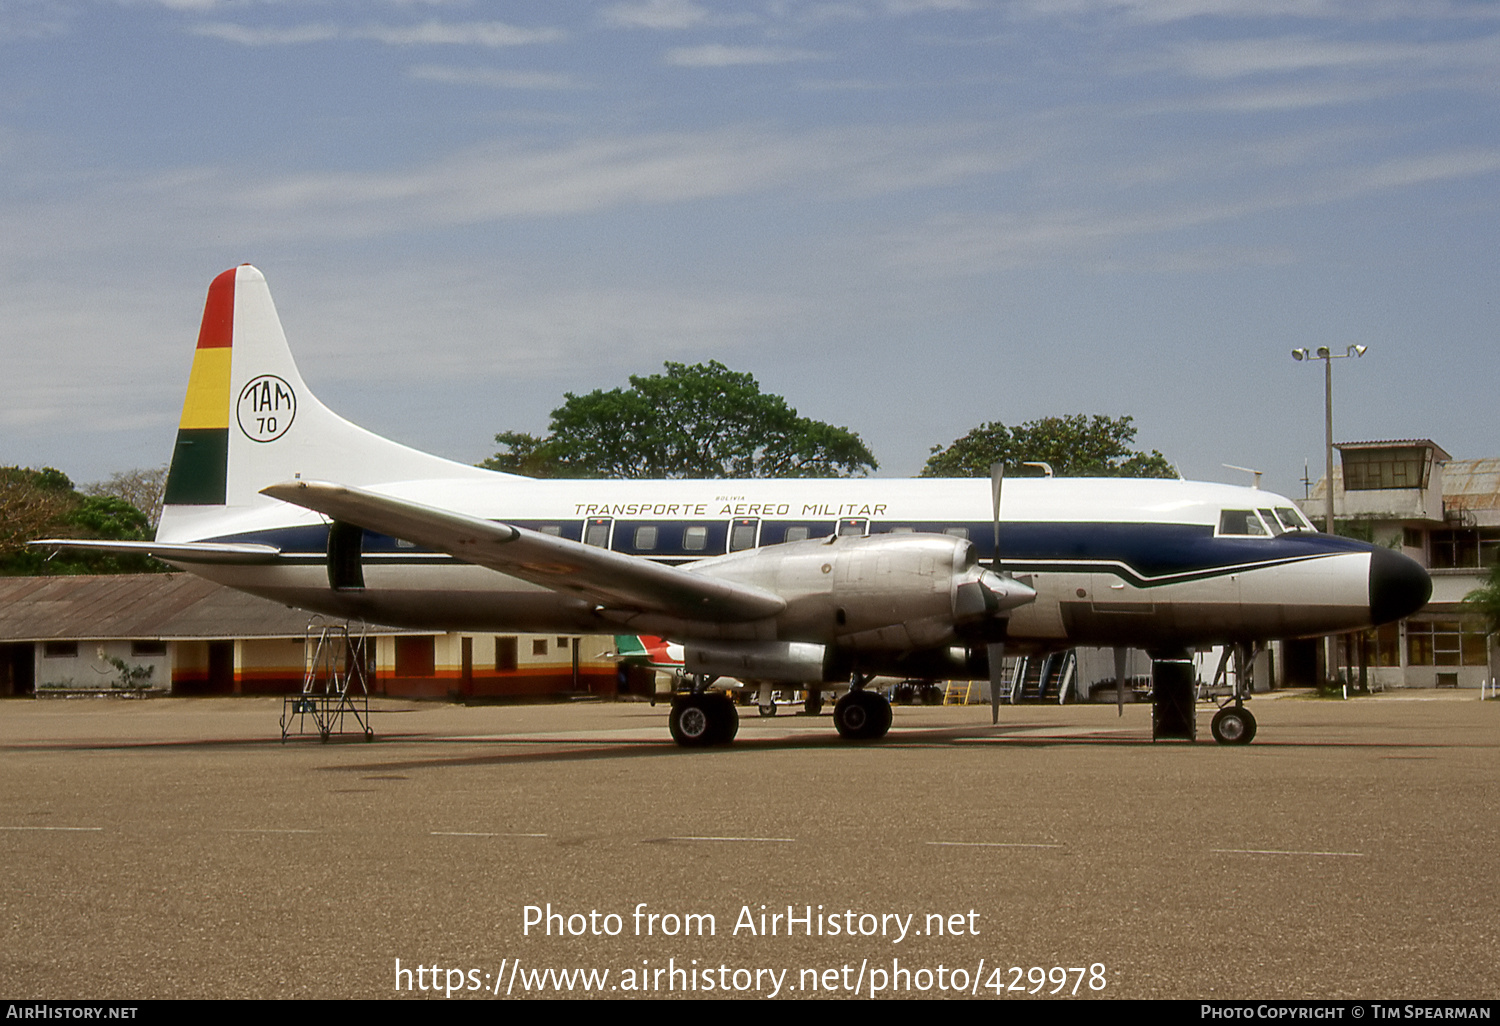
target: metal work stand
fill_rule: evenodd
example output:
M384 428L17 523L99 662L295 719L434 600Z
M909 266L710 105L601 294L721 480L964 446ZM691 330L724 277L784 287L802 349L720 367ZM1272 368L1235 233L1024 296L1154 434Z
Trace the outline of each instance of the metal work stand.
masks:
M305 637L305 672L301 694L284 696L281 724L283 742L293 733L307 734L309 717L322 742L334 734L346 734L344 718L351 715L366 741L374 739L369 717L366 660L370 641L364 623L357 626L358 633L352 635L348 622L329 624L316 617L308 622Z

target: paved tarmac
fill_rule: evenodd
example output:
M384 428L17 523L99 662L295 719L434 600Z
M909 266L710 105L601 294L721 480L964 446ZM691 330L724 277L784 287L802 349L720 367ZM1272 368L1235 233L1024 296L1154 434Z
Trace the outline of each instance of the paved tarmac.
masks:
M4 939L0 975L9 998L405 997L585 994L538 970L609 970L602 993L776 996L967 993L1010 1001L1036 988L1085 998L1499 998L1500 705L1467 694L1416 692L1339 702L1293 697L1255 700L1260 736L1247 748L1219 747L1207 739L1208 707L1201 708L1199 743L1151 743L1148 707L1007 707L994 728L987 708L898 708L890 737L867 746L838 742L829 716L746 716L732 748L682 751L668 740L664 708L635 703L473 708L387 701L374 704L375 740L279 738L279 699L19 700L1 702L0 894Z

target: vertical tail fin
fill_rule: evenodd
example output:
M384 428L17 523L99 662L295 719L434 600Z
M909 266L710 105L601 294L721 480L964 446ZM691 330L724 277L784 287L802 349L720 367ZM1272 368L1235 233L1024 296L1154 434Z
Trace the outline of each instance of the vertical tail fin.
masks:
M171 538L175 526L200 521L215 509L251 507L276 502L259 494L261 488L299 476L359 486L406 480L484 476L490 473L420 452L365 431L335 414L314 397L295 365L263 274L248 263L219 274L209 288L167 482L160 540Z

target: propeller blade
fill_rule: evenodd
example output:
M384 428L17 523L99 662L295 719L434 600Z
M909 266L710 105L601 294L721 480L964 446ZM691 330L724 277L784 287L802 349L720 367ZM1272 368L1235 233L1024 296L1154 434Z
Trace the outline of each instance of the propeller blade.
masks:
M1005 466L1003 462L996 462L990 466L992 497L993 525L993 534L992 567L997 569L1000 565L1000 530L1001 500Z
M989 678L992 713L992 724L998 724L998 716L1001 699L1001 690L1003 682L1003 664L1006 645L1004 640L987 644L987 656L989 664Z

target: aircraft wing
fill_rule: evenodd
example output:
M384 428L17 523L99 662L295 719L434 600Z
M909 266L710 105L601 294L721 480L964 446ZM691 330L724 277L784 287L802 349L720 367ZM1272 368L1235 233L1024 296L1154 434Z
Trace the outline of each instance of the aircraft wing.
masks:
M151 541L97 540L82 539L40 539L27 543L33 546L111 552L122 554L147 555L171 562L202 563L232 563L237 564L274 562L281 551L276 546L254 543L167 543Z
M506 524L332 483L297 480L263 488L262 494L325 514L337 520L418 544L561 593L571 593L608 609L657 612L692 620L749 621L773 616L785 609L785 600L770 591L689 572L643 559Z

